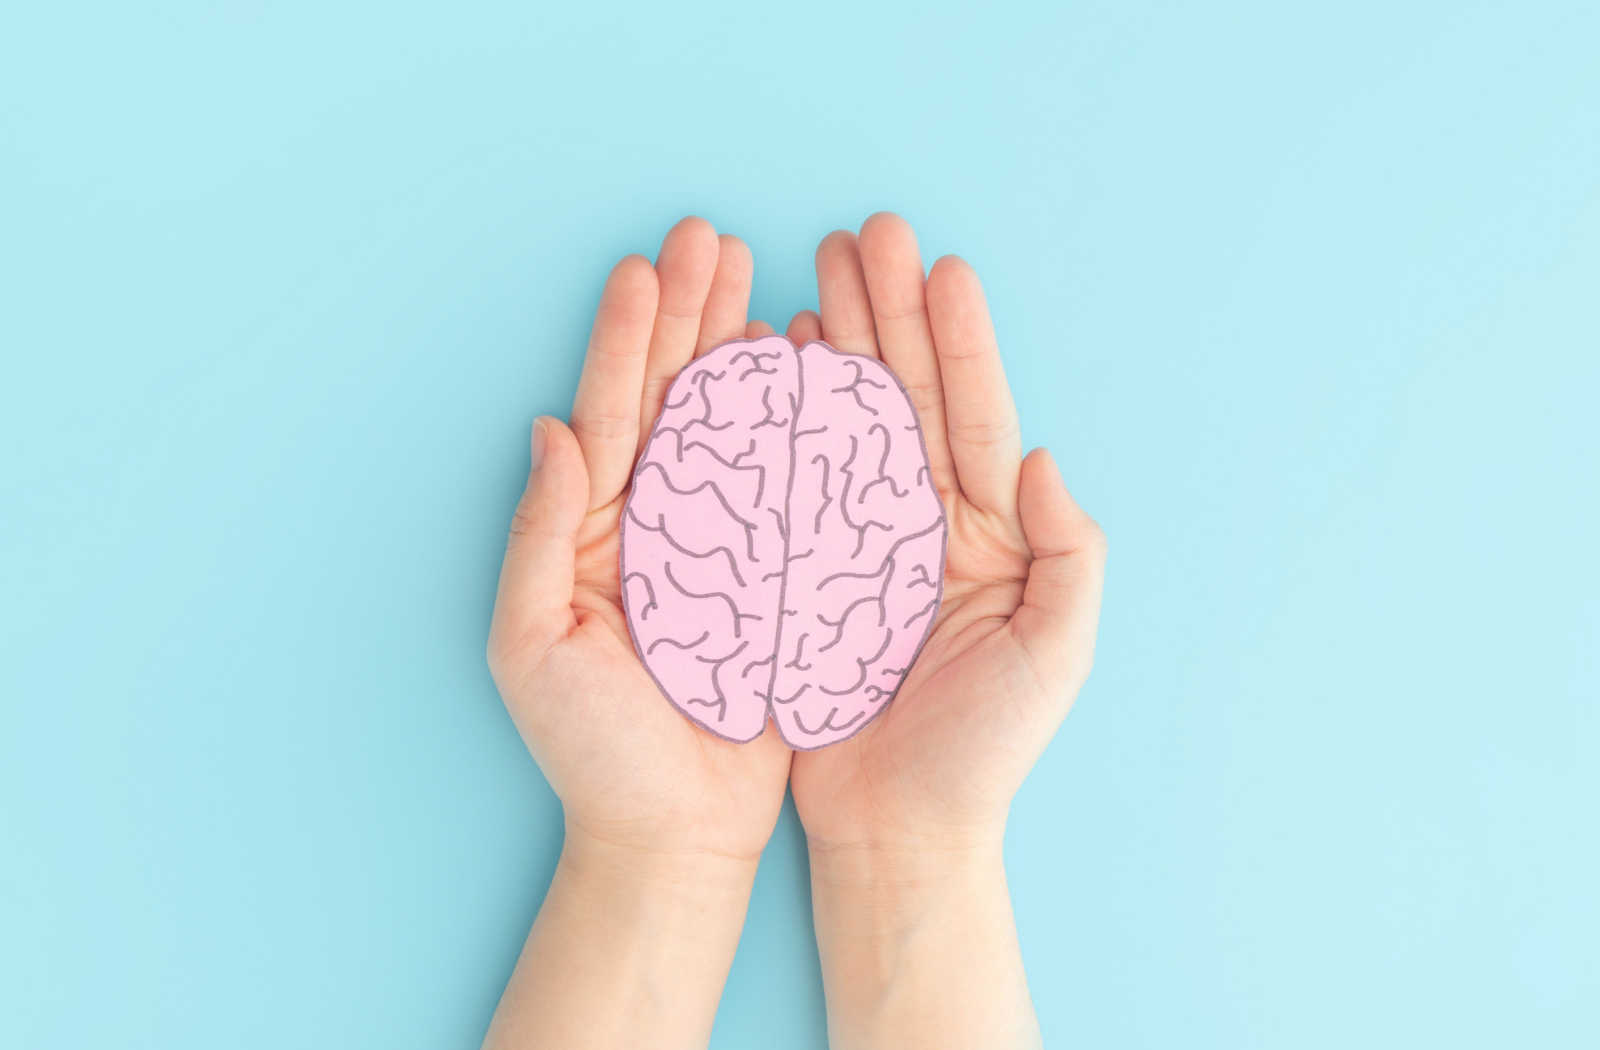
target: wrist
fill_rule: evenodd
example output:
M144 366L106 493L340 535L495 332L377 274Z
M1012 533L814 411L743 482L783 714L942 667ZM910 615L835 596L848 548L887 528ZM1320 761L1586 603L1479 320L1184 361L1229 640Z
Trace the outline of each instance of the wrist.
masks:
M738 901L741 915L755 877L759 856L745 856L686 846L678 848L655 845L644 846L598 835L569 820L556 874L587 888L598 896L627 896L645 903L657 899L668 901L689 897L707 904Z
M997 870L1001 865L1005 823L1003 818L976 824L949 825L913 830L902 827L890 832L855 829L848 833L814 833L808 830L807 843L813 878L838 888L915 887Z
M548 959L585 978L586 985L610 1003L614 1022L631 1031L660 1030L662 1046L705 1045L700 1035L682 1041L664 1036L669 1030L707 1034L742 929L755 873L755 861L701 850L644 848L596 837L569 822L558 867L534 929L547 922L570 947L550 953ZM543 1045L623 1045L623 1039L552 1039Z
M755 860L703 851L644 848L595 837L570 823L555 874L485 1045L491 1047L559 1046L612 1047L641 1045L640 1033L649 1033L650 1046L671 1047L705 1046L744 919L755 868Z
M832 938L837 932L858 943L878 938L894 940L907 928L958 903L1007 893L1001 844L998 838L967 842L869 843L833 844L809 842L813 904L819 938Z
M1015 934L999 835L959 841L834 844L811 843L813 913L829 1013L830 1045L849 1048L906 1045L925 1047L1035 1047L1039 1043ZM950 988L962 988L963 996L949 996Z

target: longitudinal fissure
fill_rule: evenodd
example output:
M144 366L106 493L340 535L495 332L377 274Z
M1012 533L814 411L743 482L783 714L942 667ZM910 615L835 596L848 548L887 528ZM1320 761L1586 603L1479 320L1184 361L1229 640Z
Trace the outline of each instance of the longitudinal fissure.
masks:
M792 507L797 451L797 431L804 400L804 369L799 359L799 349L794 350L796 388L792 398L787 446L788 460L782 518L790 524L782 532L782 554L779 568L780 576L776 609L777 619L773 642L773 664L764 699L768 718L771 712L774 690L779 670L778 656L782 651L782 642L786 617L786 600L789 581L792 575L789 571L790 551L794 533Z

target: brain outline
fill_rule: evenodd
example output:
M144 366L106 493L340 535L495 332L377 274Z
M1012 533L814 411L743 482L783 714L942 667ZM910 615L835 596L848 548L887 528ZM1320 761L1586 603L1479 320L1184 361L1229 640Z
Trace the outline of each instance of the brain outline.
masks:
M622 519L620 563L622 603L634 649L664 697L685 717L720 738L744 743L761 735L770 719L791 748L808 751L852 737L888 708L931 633L942 599L949 522L929 474L925 440L904 384L876 359L843 353L818 340L797 346L777 335L725 342L686 366L671 385L635 468ZM801 536L811 545L796 553Z

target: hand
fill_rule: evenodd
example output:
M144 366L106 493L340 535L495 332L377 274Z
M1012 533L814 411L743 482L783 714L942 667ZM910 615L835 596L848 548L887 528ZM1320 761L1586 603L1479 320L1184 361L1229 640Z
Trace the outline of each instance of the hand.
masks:
M496 683L526 743L563 805L569 833L648 854L706 854L755 862L773 829L783 797L791 753L774 732L742 746L703 733L668 704L635 654L620 605L619 524L636 459L673 377L693 357L728 339L771 331L745 322L752 272L750 252L736 237L718 237L706 221L690 218L677 225L665 239L655 267L639 255L623 259L612 272L603 291L568 427L551 418L537 421L532 438L533 470L513 521L489 641L489 661Z
M855 235L838 231L824 240L816 255L821 315L802 313L789 326L791 342L822 338L839 350L880 357L904 383L920 417L934 482L946 510L949 528L943 602L931 634L896 697L878 718L849 740L794 756L791 785L810 849L813 905L833 1047L1037 1047L1040 1042L1006 889L1001 843L1011 799L1064 717L1091 666L1106 545L1099 527L1072 501L1048 452L1021 455L1018 425L980 285L970 267L952 256L937 261L925 279L915 238L907 224L893 215L876 215Z
M998 844L1015 791L1062 721L1091 666L1106 549L1103 533L1070 497L1049 454L1041 449L1023 459L1017 420L981 287L971 267L953 256L936 261L926 280L911 227L893 214L870 217L857 238L842 230L825 238L816 255L821 315L798 314L787 335L796 343L821 337L837 349L881 358L899 376L916 406L926 442L932 478L946 509L949 530L943 602L931 634L899 692L880 717L853 738L821 750L796 753L791 777L795 801L812 849L948 850Z
M731 338L769 334L770 327L746 323L752 264L747 247L697 219L685 219L666 236L656 265L632 255L614 268L602 295L572 411L572 428L547 417L534 425L530 479L512 525L487 651L494 678L521 734L564 807L566 834L560 864L486 1038L486 1047L704 1047L742 926L759 855L774 827L785 789L791 754L775 732L741 746L702 732L669 705L635 655L620 606L619 525L634 462L674 375L695 355Z

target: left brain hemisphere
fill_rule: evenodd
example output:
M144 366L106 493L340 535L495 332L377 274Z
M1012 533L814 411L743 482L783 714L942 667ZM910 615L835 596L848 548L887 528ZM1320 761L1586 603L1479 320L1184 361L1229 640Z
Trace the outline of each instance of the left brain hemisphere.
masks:
M717 735L741 742L761 734L773 680L785 549L785 505L793 459L790 437L798 392L798 365L792 348L781 336L730 345L689 365L675 381L638 465L623 522L623 595L635 641L644 662L666 694L687 716Z

